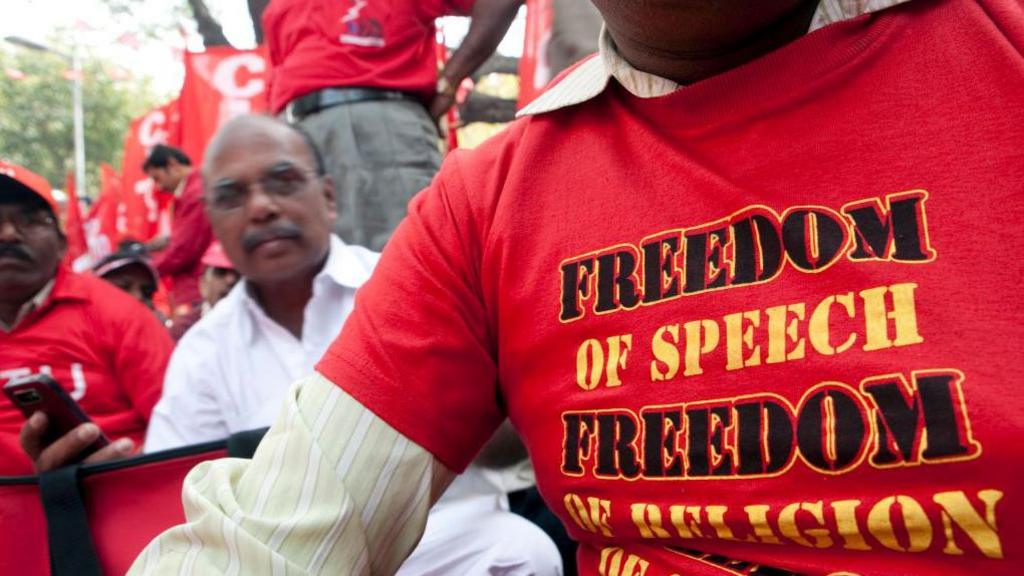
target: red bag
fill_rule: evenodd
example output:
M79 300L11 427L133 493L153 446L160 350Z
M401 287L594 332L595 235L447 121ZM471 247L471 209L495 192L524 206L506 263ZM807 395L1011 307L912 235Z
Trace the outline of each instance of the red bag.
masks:
M124 574L146 545L161 532L185 521L181 503L181 488L186 473L201 462L226 456L250 458L265 430L237 433L228 440L185 447L107 463L69 466L37 477L0 478L0 526L5 537L0 539L0 574L17 574L27 576Z

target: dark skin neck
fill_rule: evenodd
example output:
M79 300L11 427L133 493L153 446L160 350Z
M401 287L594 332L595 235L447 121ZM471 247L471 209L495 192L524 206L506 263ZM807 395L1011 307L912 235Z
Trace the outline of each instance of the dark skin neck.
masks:
M322 269L327 259L326 255L317 267L304 274L297 275L293 277L271 282L249 283L251 293L268 317L283 327L301 341L305 308L313 294L313 281L315 277ZM274 295L268 298L264 295Z
M637 34L618 33L609 26L609 32L620 54L636 69L669 79L681 85L688 85L730 70L775 50L806 34L818 4L818 0L806 0L800 2L774 22L743 38L712 48L705 46L688 49L684 46L669 50L644 44Z
M17 302L7 301L0 301L0 319L5 324L9 326L13 323L21 307L24 303L24 301Z
M0 287L0 291L5 291L9 293L11 297L0 301L0 318L6 325L10 326L15 320L24 304L36 296L49 280L48 278L43 284L19 288Z

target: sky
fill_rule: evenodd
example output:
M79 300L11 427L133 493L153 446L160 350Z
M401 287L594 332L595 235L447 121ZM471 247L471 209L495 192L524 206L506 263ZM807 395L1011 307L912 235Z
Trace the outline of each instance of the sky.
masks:
M180 50L187 49L197 51L202 49L202 43L190 18L181 21L188 34L187 39L174 31L154 40L139 35L139 47L132 46L131 36L137 31L140 22L156 23L166 21L173 26L174 8L186 4L186 0L147 0L135 3L132 17L114 16L100 0L4 0L4 17L0 19L0 37L17 36L42 44L52 41L59 30L71 30L86 52L114 62L127 72L126 78L150 78L157 94L169 98L179 90L183 77L183 69L179 61ZM229 40L238 47L251 47L254 43L245 0L207 0L208 6L221 23ZM498 49L499 53L510 56L519 56L522 50L526 9L522 9L514 24ZM469 21L464 18L445 18L440 22L449 45L456 45L466 33ZM3 50L19 49L8 43L3 43ZM65 33L61 40L72 46Z

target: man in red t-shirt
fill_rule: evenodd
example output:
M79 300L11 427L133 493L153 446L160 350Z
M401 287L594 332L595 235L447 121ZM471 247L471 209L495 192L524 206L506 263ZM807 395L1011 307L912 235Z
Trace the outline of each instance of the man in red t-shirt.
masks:
M196 533L208 533L185 560L204 566L228 565L216 552L236 546L242 563L276 554L302 564L306 541L226 537L286 516L288 530L316 536L317 520L329 510L352 509L338 524L361 528L317 543L343 572L399 546L378 536L379 524L416 523L420 515L379 511L378 502L415 502L428 491L416 483L462 469L506 415L528 446L542 494L578 542L581 574L609 576L825 575L1016 576L1024 565L1024 402L1016 376L1024 341L1020 283L1024 277L1024 170L1024 4L1019 0L625 2L599 0L607 28L599 54L571 70L529 106L509 129L474 151L452 155L430 188L417 196L315 377L301 383L251 464L210 464L187 486L191 525L166 534L159 549L186 549ZM406 450L395 470L357 456L377 445L343 433L362 417L425 451ZM299 493L319 494L321 487L337 495L299 509ZM277 462L286 470L256 499L261 479ZM377 477L389 481L383 495L360 496ZM301 470L335 470L320 484Z
M435 121L453 105L456 87L493 53L515 16L523 0L344 0L336 2L310 2L306 0L273 0L263 14L263 27L272 66L270 93L271 110L304 127L324 154L327 168L339 191L339 216L334 230L347 242L380 251L405 212L407 203L414 193L427 186L441 163ZM435 20L447 15L469 15L472 19L468 34L439 75Z
M79 404L95 424L84 424L48 446L39 445L47 420L40 412L27 421L6 396L0 396L0 476L29 474L60 467L93 442L101 430L115 442L90 456L88 461L97 461L128 455L141 445L151 411L160 395L163 376L173 345L165 329L147 308L127 294L97 277L76 274L61 263L66 246L47 181L20 167L0 161L0 386L14 378L40 372L51 375Z
M189 158L179 149L164 145L157 145L151 151L144 163L142 168L159 189L173 194L171 233L169 237L157 240L150 248L155 251L154 265L160 276L168 278L172 281L171 302L171 333L176 341L201 316L202 300L199 288L200 278L204 270L202 257L213 239L211 227L204 208L202 178L200 172L193 167Z

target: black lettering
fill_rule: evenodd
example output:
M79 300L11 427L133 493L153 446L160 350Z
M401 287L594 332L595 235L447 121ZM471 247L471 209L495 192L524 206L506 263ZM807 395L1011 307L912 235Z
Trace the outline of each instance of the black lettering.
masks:
M847 208L843 211L852 219L854 226L855 248L848 257L855 260L867 260L871 259L909 261L922 261L930 259L934 253L928 246L924 218L924 194L918 193L895 200L890 199L888 213L882 213L878 205L874 202Z
M644 412L642 416L644 423L644 477L680 477L684 475L682 460L678 452L676 437L681 429L682 414L680 410L662 411ZM666 455L670 457L667 463L665 459Z
M783 245L788 256L797 268L807 271L817 270L826 267L838 257L846 244L846 234L844 225L828 212L821 210L796 210L786 215L782 224Z
M596 469L597 475L634 478L640 474L640 466L637 451L634 445L638 435L638 425L629 415L604 413L597 416L598 426L598 464Z
M970 454L976 452L976 447L968 442L957 416L958 408L953 397L953 389L959 376L953 374L933 373L926 376L916 376L915 380L921 399L926 431L926 448L923 454L925 459L937 459ZM966 422L966 414L962 414L964 425Z
M675 275L676 267L674 263L680 248L680 241L678 237L668 237L643 245L644 259L644 290L643 303L653 303L680 295L679 279ZM667 287L665 283L666 277L670 279Z
M793 452L794 423L789 411L779 404L770 400L741 403L735 406L737 417L737 446L739 460L738 475L753 475L770 474L781 470L790 462Z
M728 278L723 269L723 249L728 237L727 228L723 227L686 235L686 253L685 278L684 293L693 293L724 286ZM715 269L709 274L709 267Z
M590 296L589 280L594 268L594 259L589 259L565 264L561 267L562 279L562 303L560 317L561 321L570 321L583 316L584 310L581 303Z
M583 473L582 460L589 458L591 448L590 439L593 435L594 417L590 414L569 413L563 415L564 433L563 473L578 475Z
M636 256L631 251L620 251L613 253L598 256L597 301L595 312L607 312L625 308L630 309L638 305L640 299L634 275L638 264Z
M731 223L734 247L733 265L734 273L730 285L738 285L764 281L774 276L779 270L783 262L783 255L781 235L775 222L762 214L754 214Z
M811 395L802 406L798 415L797 430L797 442L801 453L808 463L821 470L834 472L844 470L856 461L865 445L867 428L860 403L845 390L841 388L830 388Z

